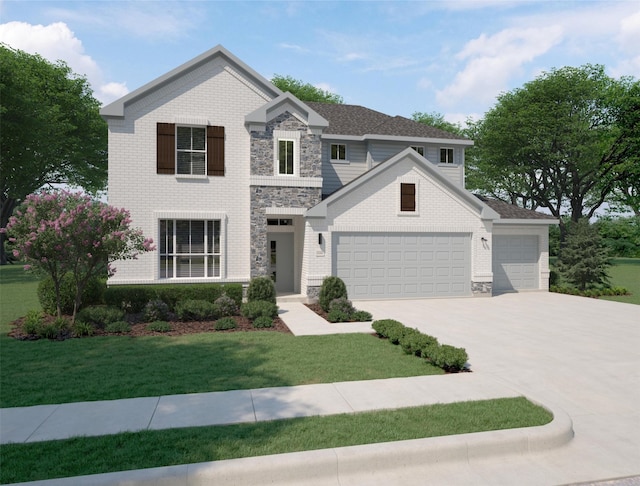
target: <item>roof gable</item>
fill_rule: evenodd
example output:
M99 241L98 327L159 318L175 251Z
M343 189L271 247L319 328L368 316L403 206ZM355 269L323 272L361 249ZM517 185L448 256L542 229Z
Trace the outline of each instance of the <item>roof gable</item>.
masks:
M286 92L262 106L253 112L245 116L245 123L251 130L260 131L264 130L267 123L285 111L288 111L299 118L312 130L320 131L328 126L328 122L316 112L289 92Z
M194 70L216 58L222 57L238 71L262 89L267 94L272 97L277 97L283 93L265 78L251 68L232 54L222 46L218 45L189 61L150 82L108 105L104 106L100 111L101 115L106 118L117 117L123 117L125 107L130 104L146 96Z
M333 193L324 200L306 212L306 217L326 217L327 213L327 207L377 176L384 171L391 170L393 166L404 160L409 159L426 173L434 180L446 188L458 198L476 210L482 219L499 219L499 214L485 204L468 191L459 187L448 179L435 167L428 161L411 148L408 148L381 163L350 182Z

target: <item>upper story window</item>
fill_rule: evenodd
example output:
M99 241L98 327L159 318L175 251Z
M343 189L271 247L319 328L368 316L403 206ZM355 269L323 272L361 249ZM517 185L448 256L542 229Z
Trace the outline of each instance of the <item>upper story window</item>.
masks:
M274 144L274 176L298 176L300 172L300 132L293 130L288 131L284 130L274 130L273 134Z
M419 154L424 157L424 147L422 146L411 146L411 148L417 152Z
M443 164L453 164L454 162L454 152L453 148L441 148L440 151L440 163Z
M224 176L225 170L225 134L224 127L210 126L185 126L172 123L157 123L157 174L192 175Z
M343 161L343 162L347 160L346 155L346 144L340 144L334 143L336 144L331 144L330 151L331 149L331 161Z
M179 126L176 128L177 134L177 163L176 174L205 175L206 153L206 131L205 127L197 127Z
M284 140L280 139L278 142L278 159L279 163L278 170L278 174L283 175L294 175L294 146L295 144L293 140Z

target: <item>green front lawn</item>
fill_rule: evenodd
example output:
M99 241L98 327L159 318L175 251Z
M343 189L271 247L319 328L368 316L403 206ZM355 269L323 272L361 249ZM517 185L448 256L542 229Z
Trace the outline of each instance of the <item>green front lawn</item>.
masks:
M27 444L13 444L0 446L0 483L18 482L192 463L310 450L494 430L544 425L553 419L550 413L522 397L493 400L437 405L396 410L314 417L222 426L174 429L71 439Z
M624 287L630 291L631 295L625 296L606 296L600 297L604 300L608 300L633 304L640 305L640 259L636 258L616 258L612 260L612 265L609 270L612 286L619 286Z

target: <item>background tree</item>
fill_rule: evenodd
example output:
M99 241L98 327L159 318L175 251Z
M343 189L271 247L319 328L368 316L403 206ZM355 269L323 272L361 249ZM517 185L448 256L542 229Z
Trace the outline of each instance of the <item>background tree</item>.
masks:
M601 238L596 228L585 219L581 219L577 222L573 222L569 225L566 240L560 251L557 264L558 270L564 280L571 283L581 290L585 290L589 286L607 284L608 278L607 270L610 264L608 257L608 251Z
M620 184L626 188L640 160L639 140L640 122L640 85L628 77L616 80L606 76L602 66L585 65L579 68L566 67L546 73L520 88L501 95L496 106L487 113L485 118L470 128L476 146L469 161L468 174L468 186L488 195L531 209L546 208L558 219L566 209L574 223L583 217L590 218Z
M282 91L291 93L302 101L312 101L328 103L342 104L343 100L342 96L316 87L309 83L305 83L290 76L285 76L276 74L272 77L271 82Z
M434 111L430 113L422 112L415 112L411 115L411 119L417 122L430 126L461 136L466 136L465 131L461 125L446 121L443 114Z
M25 269L33 269L51 277L55 290L58 318L62 315L60 290L63 279L68 272L73 275L76 287L72 323L80 306L83 292L88 282L93 278L107 273L111 276L115 271L109 264L114 261L135 258L139 253L153 250L151 239L145 239L141 231L129 228L131 221L128 212L91 199L90 196L61 191L29 195L2 231L8 234L13 247L14 256L26 262Z
M107 177L107 126L99 114L100 104L94 97L86 79L73 74L68 66L62 62L52 64L41 57L0 45L0 114L2 126L0 132L0 195L1 205L0 228L5 228L14 208L28 195L44 186L59 183L82 187L90 193L105 189ZM0 264L5 264L4 235L0 234Z

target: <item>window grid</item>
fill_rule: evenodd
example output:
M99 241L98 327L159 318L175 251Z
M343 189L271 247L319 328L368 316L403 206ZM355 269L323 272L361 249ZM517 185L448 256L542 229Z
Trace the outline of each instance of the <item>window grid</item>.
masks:
M278 142L279 172L279 174L292 175L294 174L294 141L290 140L280 139Z
M206 127L177 126L176 130L177 134L176 139L177 161L177 174L206 175Z
M454 162L454 153L453 148L441 148L440 151L440 163L443 164L453 164Z
M346 144L331 144L331 160L335 160L346 161Z
M220 235L221 227L220 220L180 220L169 219L160 221L160 278L214 278L222 276L220 263L221 257Z

